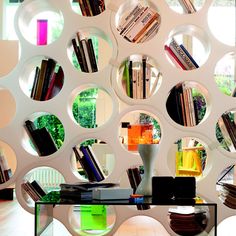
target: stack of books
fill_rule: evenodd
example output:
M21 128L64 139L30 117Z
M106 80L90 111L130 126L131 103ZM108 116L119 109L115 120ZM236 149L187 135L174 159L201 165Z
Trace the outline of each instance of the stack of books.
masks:
M175 66L184 70L192 70L198 68L199 68L199 66L188 51L184 46L183 44L178 44L178 43L173 37L168 45L165 45L165 49L169 57Z
M37 66L35 70L35 74L32 88L30 96L32 99L40 101L44 101L49 99L55 96L61 89L63 85L64 79L64 74L62 69L59 65L59 68L56 63L53 59L49 58L50 59L45 59L41 61L41 66L39 67Z
M148 6L143 6L143 5L139 3L124 17L121 20L117 28L119 32L124 38L130 42L138 43L142 43L148 40L154 36L158 30L160 25L161 19L160 15L158 13Z
M98 68L94 50L92 39L82 36L78 31L77 36L77 41L75 37L71 40L74 52L78 63L82 72L92 73L93 72L97 72L98 70Z
M33 122L29 120L28 120L26 121L25 122L24 127L26 131L29 136L31 141L34 146L35 149L39 156L45 156L50 155L57 151L57 147L51 135L48 131L46 127L40 128L41 129L36 128Z
M21 185L22 189L35 201L37 201L41 199L41 198L47 194L44 190L36 180L35 180L30 183L31 182L27 181Z
M145 99L151 97L154 93L161 78L161 73L156 70L157 74L154 74L153 69L153 68L147 61L148 58L144 56L134 56L129 58L130 59L125 62L123 69L124 67L122 78L122 85L126 93L130 98L139 99Z
M4 183L9 180L12 175L12 170L9 168L8 163L5 156L4 155L3 151L0 147L0 184Z
M93 151L92 146L89 145L85 146L81 145L79 149L77 147L73 147L74 155L75 153L76 160L80 162L81 166L85 172L86 176L90 182L99 182L105 179L105 175L99 162L94 152Z
M233 114L230 112L223 114L218 121L218 124L221 131L222 135L229 150L229 151L234 152L236 152L236 125L234 120L233 119Z
M187 213L178 212L169 210L170 226L170 227L173 231L179 235L197 235L203 232L206 228L208 220L206 214L207 213L203 210L196 211L187 214Z
M224 204L230 208L235 209L236 209L236 185L228 183L221 183L221 188L219 192L219 197L223 202Z
M79 5L83 16L95 16L101 13L105 10L105 4L104 0L73 0L73 2L78 2Z
M167 108L168 113L173 120L179 124L185 126L193 126L197 125L200 121L200 119L198 115L198 110L202 108L197 105L197 101L193 99L193 97L192 88L187 86L186 83L180 83L174 87L171 91L167 100L166 106Z

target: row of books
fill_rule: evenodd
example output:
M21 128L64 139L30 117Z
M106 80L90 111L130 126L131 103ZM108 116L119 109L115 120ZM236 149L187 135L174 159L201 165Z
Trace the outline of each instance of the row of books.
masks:
M93 72L97 72L98 70L98 68L95 53L92 40L93 39L82 36L81 35L79 32L77 32L76 37L71 40L74 52L78 63L82 72L92 73Z
M105 4L104 0L74 0L74 2L78 2L79 5L83 16L95 16L101 13L105 10Z
M36 128L36 127L32 121L28 120L26 120L24 126L25 129L35 149L39 156L45 156L50 155L57 151L57 147L50 133L47 129L46 127L40 128Z
M190 14L196 12L196 9L194 5L191 0L178 0L183 9L184 12Z
M24 191L34 200L32 201L37 201L41 199L41 198L47 194L47 193L40 185L36 180L35 180L30 183L29 181L24 182L21 186Z
M12 175L12 172L8 165L6 158L4 155L3 150L0 149L0 184L1 184L9 180Z
M160 25L161 19L160 15L150 7L148 6L144 6L140 3L138 3L128 14L128 15L122 18L117 28L120 34L121 35L126 39L131 42L140 43L142 43L148 40L154 36L158 30Z
M105 179L105 175L99 162L93 150L91 145L87 145L85 146L81 145L79 148L79 150L77 147L73 147L73 150L77 161L78 161L85 172L86 177L87 177L90 182L99 182Z
M198 107L195 100L193 98L192 92L192 88L187 86L185 83L180 83L173 88L172 89L168 97L166 105L168 113L173 120L177 123L184 126L193 126L197 125L200 121L199 117L198 116Z
M44 59L41 61L41 65L36 67L35 72L33 84L31 91L30 97L35 100L42 101L48 100L56 95L61 89L63 85L64 78L64 74L62 69L59 65L59 67L57 70L57 65L55 61L53 59L49 58L50 59Z
M222 135L229 150L229 151L234 152L236 152L236 126L235 122L231 116L233 116L234 115L229 112L229 113L225 113L219 118L218 123L220 129L222 133Z
M165 44L165 49L169 57L173 63L177 68L181 68L184 70L192 70L200 67L199 66L197 63L186 48L185 48L183 44L179 44L175 39L176 38L172 38L169 44L170 45Z
M152 66L148 63L147 62L147 58L145 57L141 57L143 58L139 61L132 60L132 59L125 62L122 79L122 85L127 94L130 98L139 99L145 99L152 96L154 93L159 81L161 77L161 73L158 73L153 84L152 83Z

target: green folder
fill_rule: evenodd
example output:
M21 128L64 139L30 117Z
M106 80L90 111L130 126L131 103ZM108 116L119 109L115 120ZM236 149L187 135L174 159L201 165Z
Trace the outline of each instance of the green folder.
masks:
M80 218L81 230L103 230L107 229L107 212L106 205L81 205L80 208L81 216Z

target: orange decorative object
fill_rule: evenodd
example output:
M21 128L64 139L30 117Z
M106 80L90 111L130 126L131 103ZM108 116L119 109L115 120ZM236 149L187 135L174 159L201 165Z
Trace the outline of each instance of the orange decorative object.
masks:
M128 128L128 150L131 151L137 151L138 149L138 144L152 144L153 142L153 125L151 124L137 124L133 125L129 125Z

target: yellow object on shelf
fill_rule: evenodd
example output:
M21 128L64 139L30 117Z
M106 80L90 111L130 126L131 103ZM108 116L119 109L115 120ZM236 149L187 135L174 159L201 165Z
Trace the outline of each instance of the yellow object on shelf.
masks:
M189 150L187 151L181 151L176 153L176 175L179 176L198 176L202 175L202 169L201 160L199 154L194 150Z

